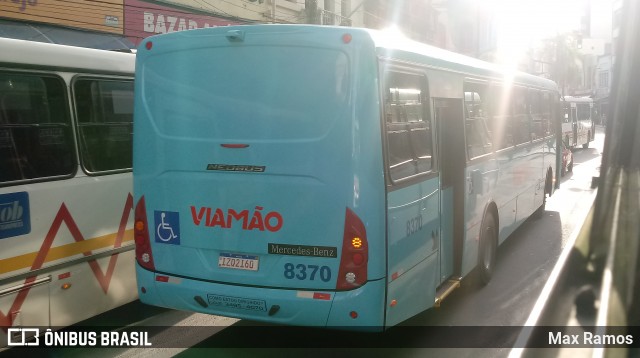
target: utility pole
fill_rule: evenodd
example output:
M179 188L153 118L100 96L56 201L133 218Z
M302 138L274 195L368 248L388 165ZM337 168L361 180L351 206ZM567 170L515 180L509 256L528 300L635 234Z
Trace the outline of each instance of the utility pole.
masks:
M566 48L566 44L561 44L561 40L566 41L563 36L556 35L555 43L556 57L556 62L555 66L556 68L556 72L559 78L561 87L561 94L564 99L565 93L565 84L567 68L565 59L566 57L565 52Z
M272 0L272 23L275 24L276 22L276 0Z

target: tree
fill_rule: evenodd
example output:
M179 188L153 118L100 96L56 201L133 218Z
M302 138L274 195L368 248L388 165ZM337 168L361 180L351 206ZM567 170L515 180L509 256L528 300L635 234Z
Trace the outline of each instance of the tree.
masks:
M551 79L555 81L560 85L562 94L564 97L566 88L576 88L581 84L582 62L581 56L576 46L577 35L569 34L560 34L555 37L547 40L544 47L542 56L544 60L550 64L549 74Z

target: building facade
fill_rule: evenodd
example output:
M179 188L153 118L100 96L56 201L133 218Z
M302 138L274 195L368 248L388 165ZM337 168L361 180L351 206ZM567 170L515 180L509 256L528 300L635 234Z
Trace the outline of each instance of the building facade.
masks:
M71 2L61 2L57 0L9 0L0 2L0 36L28 39L34 39L32 35L22 35L12 28L20 25L42 34L49 31L38 31L39 26L53 26L75 31L79 34L108 35L127 40L136 46L145 37L157 34L206 27L258 23L303 23L323 25L349 26L385 29L395 23L400 31L412 39L447 48L446 28L440 22L442 12L436 7L448 2L443 0L406 0L390 3L384 0L213 0L206 1L192 0L106 0L98 2L90 0L75 0ZM73 36L68 34L55 39L40 36L35 40L49 42L64 43ZM78 46L88 45L81 42Z

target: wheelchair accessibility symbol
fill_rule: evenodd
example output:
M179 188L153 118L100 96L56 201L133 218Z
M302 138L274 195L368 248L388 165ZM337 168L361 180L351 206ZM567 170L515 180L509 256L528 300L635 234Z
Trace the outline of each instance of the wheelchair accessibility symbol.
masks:
M155 234L155 241L157 242L178 245L180 244L180 237L179 214L178 212L162 211L154 211L155 227L156 227Z

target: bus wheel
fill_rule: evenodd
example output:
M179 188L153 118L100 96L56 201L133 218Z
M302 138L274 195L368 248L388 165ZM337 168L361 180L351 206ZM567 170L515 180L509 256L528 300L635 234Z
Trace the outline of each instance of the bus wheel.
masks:
M588 137L587 137L588 139L586 143L582 145L583 150L584 149L587 149L589 146L591 135L591 132L588 132Z
M492 277L496 262L498 236L497 238L496 220L491 212L487 212L481 227L481 232L478 262L478 271L479 281L482 286L488 284Z
M549 171L546 178L543 195L543 201L540 207L533 213L533 217L536 219L542 218L546 209L546 203L547 195L551 196L552 190L552 173L553 172ZM571 164L569 171L571 172L573 164L573 158ZM561 176L564 176L563 172L565 171L563 167L561 171Z

